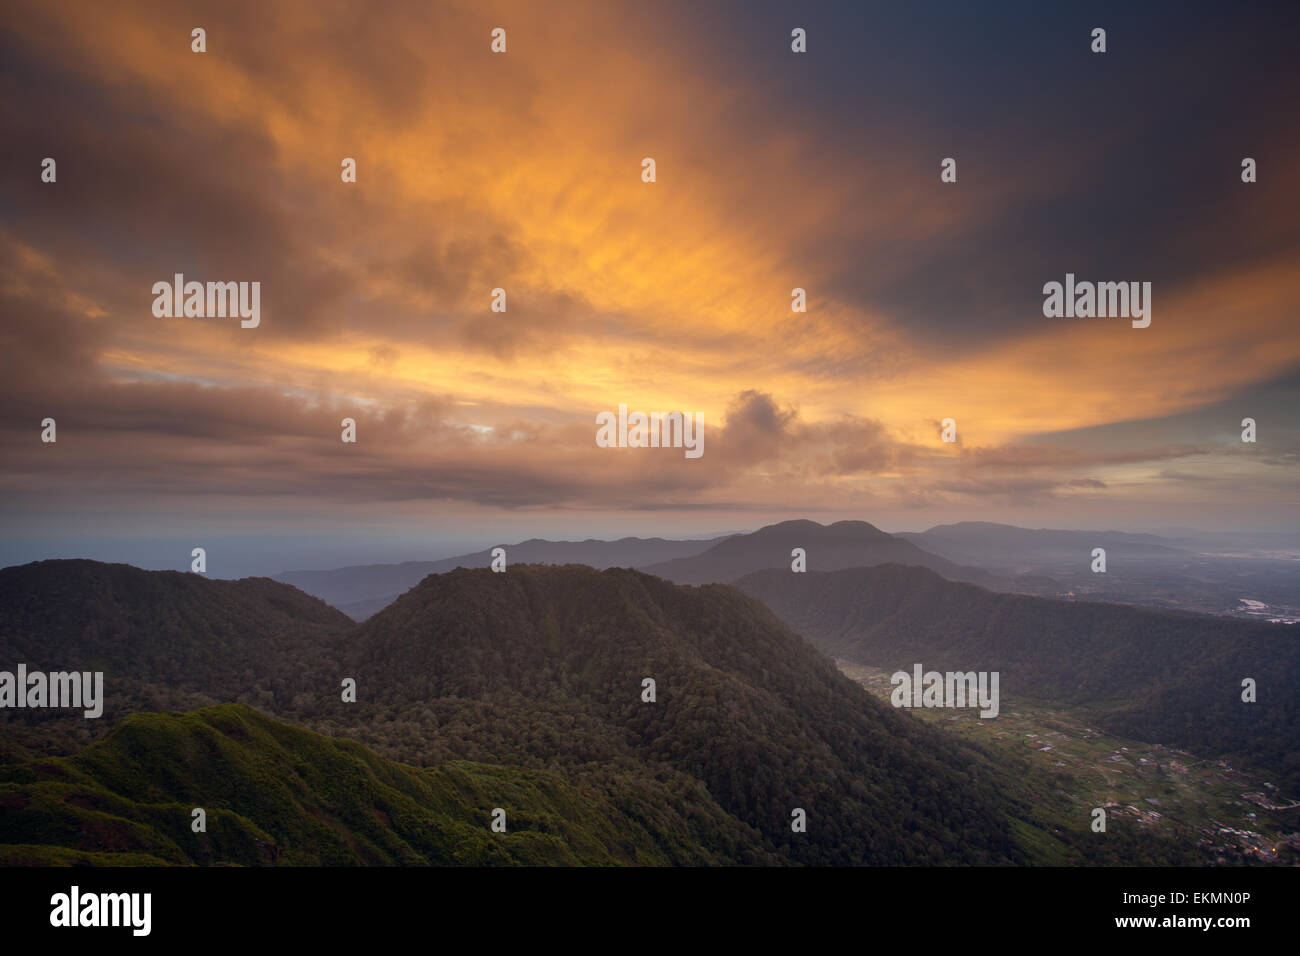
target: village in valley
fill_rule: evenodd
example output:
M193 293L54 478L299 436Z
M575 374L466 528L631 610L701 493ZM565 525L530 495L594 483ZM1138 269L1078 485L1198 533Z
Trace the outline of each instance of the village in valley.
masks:
M1050 789L1055 796L1079 807L1081 826L1087 826L1092 808L1104 808L1108 819L1127 819L1146 827L1189 835L1207 865L1300 864L1300 798L1280 792L1273 783L1239 768L1229 759L1202 759L1184 750L1109 735L1092 725L1085 714L1007 695L997 720L981 720L977 709L919 708L908 711L915 717L944 725L947 730L994 750L1028 756L1034 772L1025 787ZM886 702L893 688L889 671L836 659L840 671Z

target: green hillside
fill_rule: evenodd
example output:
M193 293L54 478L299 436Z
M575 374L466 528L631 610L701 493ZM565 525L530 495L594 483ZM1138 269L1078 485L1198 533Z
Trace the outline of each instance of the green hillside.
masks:
M735 861L772 862L752 833L713 805L699 787L680 793L645 779L615 778L608 787L578 786L554 773L455 761L433 769L413 768L380 758L355 742L331 739L276 722L241 705L223 705L188 714L153 714L128 717L106 738L71 758L48 758L0 770L0 863L136 863L278 865L704 864ZM191 810L199 806L207 812L207 833L191 832ZM490 832L490 815L497 806L506 811L506 833Z

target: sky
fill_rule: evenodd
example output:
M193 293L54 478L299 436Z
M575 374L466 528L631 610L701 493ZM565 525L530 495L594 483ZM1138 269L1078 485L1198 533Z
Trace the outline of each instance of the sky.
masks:
M971 519L1040 527L1262 531L1300 529L1300 315L1300 69L1293 63L1300 19L1294 4L644 3L63 2L10 0L0 22L0 565L68 555L186 569L191 546L208 546L214 576L430 557L531 537L706 536L796 517L867 520L891 532ZM595 416L622 406L702 415L705 450L597 447ZM1083 280L1151 282L1151 319L1045 317L1043 285L1070 274ZM260 320L155 316L153 283L186 280L260 282ZM356 443L340 441L342 418L356 420ZM792 312L792 289L806 289L807 312ZM1257 182L1242 182L1242 158L1256 160ZM1241 441L1244 417L1256 419L1257 442ZM806 30L807 52L791 51L793 28ZM956 182L940 181L943 159L956 159ZM1091 52L1095 27L1106 29L1106 52ZM206 52L192 52L193 28L206 30ZM341 180L343 158L356 160L356 182ZM506 52L491 51L493 29L505 29ZM43 419L56 420L57 441L42 441ZM44 158L56 159L56 181L42 182Z

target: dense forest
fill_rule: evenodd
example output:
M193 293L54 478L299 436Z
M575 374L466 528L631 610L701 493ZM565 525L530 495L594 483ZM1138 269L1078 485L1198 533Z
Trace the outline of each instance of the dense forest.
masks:
M505 574L469 569L431 577L359 627L313 598L266 578L229 582L78 560L0 570L0 659L51 670L103 669L109 706L99 721L57 710L0 712L0 799L6 860L106 863L144 858L175 863L575 862L622 863L966 864L1188 862L1188 851L1176 841L1121 827L1098 841L1087 830L1087 817L1029 774L869 696L760 603L727 586L681 587L635 571L515 565ZM518 840L489 844L488 812L505 807ZM197 805L209 812L208 834L190 834L188 812ZM339 684L348 676L357 682L357 702L343 702ZM795 808L807 812L806 833L790 827ZM642 700L645 678L655 680L656 701Z
M755 833L718 808L698 786L681 792L660 783L630 775L610 775L605 786L578 785L555 773L453 761L425 770L382 759L356 743L327 738L273 721L241 705L222 705L186 715L141 714L128 717L106 738L70 758L46 758L15 767L0 767L0 864L192 864L293 865L698 864L775 862ZM492 832L487 824L496 807L505 809L504 832ZM203 808L207 815L205 832L192 831L192 809Z

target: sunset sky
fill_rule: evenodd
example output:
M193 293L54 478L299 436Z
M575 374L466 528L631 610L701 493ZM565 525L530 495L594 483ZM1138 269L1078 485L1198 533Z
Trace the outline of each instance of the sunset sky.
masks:
M865 519L887 530L918 530L954 520L996 520L1030 527L1300 529L1300 134L1295 5L957 3L459 3L17 2L0 15L0 481L4 509L0 564L77 555L184 569L191 545L207 545L214 576L445 555L470 545L543 537L691 536L750 528L782 518ZM1083 280L1152 282L1152 325L1139 330L1122 318L1044 318L1042 286L1069 273ZM178 272L195 281L260 281L261 326L244 330L235 318L155 318L151 287ZM706 453L596 447L595 415L618 408L703 413ZM341 418L357 419L357 444L340 442ZM1259 422L1256 445L1239 440L1244 416ZM1242 157L1258 161L1258 183L1241 182ZM807 29L807 54L790 51L792 28ZM1107 53L1090 52L1092 28L1107 29ZM807 289L808 313L791 312L792 288ZM340 181L342 158L357 159L357 183ZM957 159L957 182L939 181L944 157ZM940 442L940 420L951 417L960 441ZM507 53L490 51L492 28L506 29ZM41 442L43 418L57 420L57 443ZM192 28L206 29L206 53L191 52ZM642 158L655 158L657 182L641 182ZM41 182L43 158L57 160L57 182ZM495 287L507 292L507 312L489 310Z

